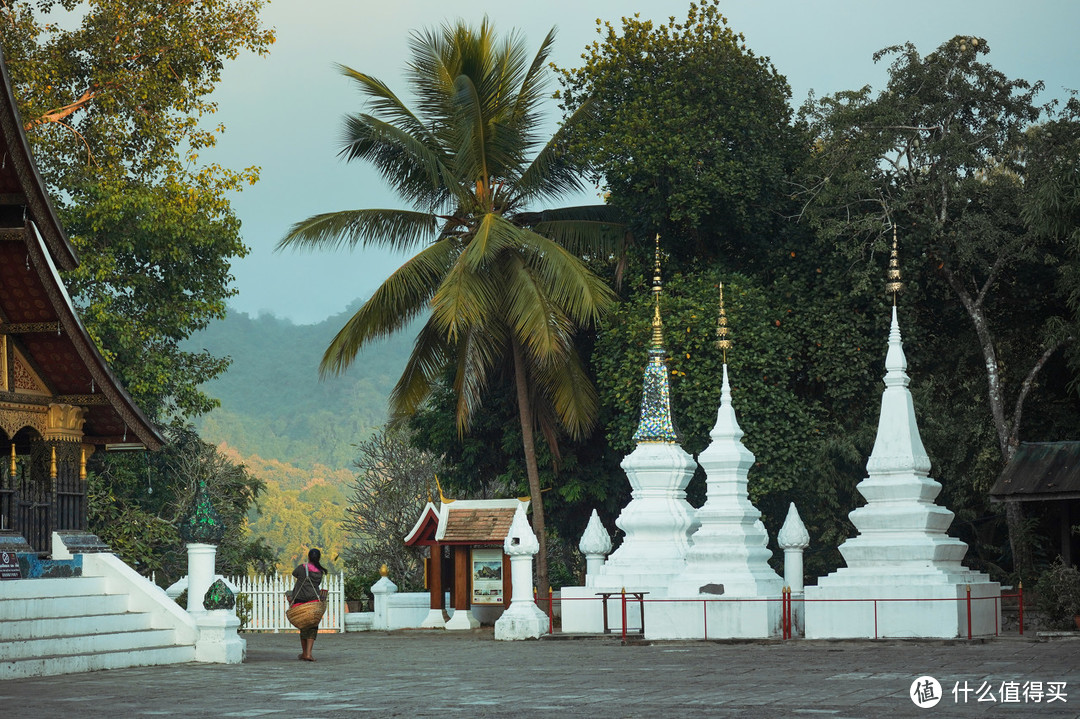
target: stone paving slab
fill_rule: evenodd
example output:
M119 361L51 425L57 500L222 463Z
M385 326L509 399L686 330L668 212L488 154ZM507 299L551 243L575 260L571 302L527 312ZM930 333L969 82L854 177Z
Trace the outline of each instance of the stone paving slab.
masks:
M296 661L299 645L297 634L248 634L248 662L232 666L199 664L115 670L59 677L0 681L2 716L74 719L96 717L264 717L294 719L341 717L590 717L605 718L712 717L833 717L840 719L988 716L1022 718L1080 717L1080 640L1044 642L1004 638L983 643L924 641L804 641L748 643L671 642L622 645L617 638L570 641L495 642L490 629L471 632L408 631L321 635L315 645L316 663ZM1013 682L1063 682L1064 701L1000 701L1003 685ZM940 681L943 696L936 707L919 709L908 696L913 680L926 674ZM998 701L976 701L979 688L993 697ZM964 703L963 683L972 691Z

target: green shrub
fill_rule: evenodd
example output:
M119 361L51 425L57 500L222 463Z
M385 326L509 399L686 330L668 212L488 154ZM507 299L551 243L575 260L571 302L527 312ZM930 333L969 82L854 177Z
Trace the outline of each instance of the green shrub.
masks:
M1061 630L1076 629L1075 617L1080 614L1080 570L1059 557L1041 573L1036 582L1035 589L1037 595L1036 606L1046 622L1047 628Z

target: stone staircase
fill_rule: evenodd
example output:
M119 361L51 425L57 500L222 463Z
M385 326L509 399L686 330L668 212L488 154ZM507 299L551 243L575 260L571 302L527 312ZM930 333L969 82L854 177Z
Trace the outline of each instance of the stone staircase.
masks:
M37 676L46 676L126 667L182 663L195 661L195 640L184 627L176 627L161 619L161 611L148 610L145 601L124 590L123 584L108 576L77 576L73 577L10 580L0 582L0 680Z

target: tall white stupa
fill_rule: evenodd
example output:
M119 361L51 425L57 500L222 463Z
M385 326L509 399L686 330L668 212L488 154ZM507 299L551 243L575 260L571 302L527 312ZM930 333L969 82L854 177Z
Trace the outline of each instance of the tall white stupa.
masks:
M967 637L969 622L972 636L994 635L1000 625L1000 584L960 564L968 545L946 533L954 515L951 511L934 503L942 485L928 476L931 464L922 443L912 401L895 300L901 287L895 233L887 287L894 299L879 422L874 446L867 466L868 476L856 487L868 503L848 515L860 534L844 542L839 548L847 566L819 579L817 585L805 587L805 634L806 638Z
M692 546L686 556L686 567L669 583L668 598L692 598L698 601L683 603L672 601L649 606L646 615L647 636L651 638L706 638L756 638L780 636L782 579L768 564L772 554L760 512L751 502L748 495L748 473L755 461L754 455L742 442L743 433L733 407L726 354L731 345L723 302L723 288L721 284L717 344L723 353L722 395L716 422L710 434L712 442L697 458L707 475L707 496L705 504L695 512L699 527L691 537Z
M596 599L598 592L627 590L648 593L652 599L665 594L669 581L683 570L691 536L697 525L694 508L686 501L686 488L696 468L693 458L682 449L671 415L669 373L665 360L660 304L662 290L659 241L657 237L653 290L654 302L651 344L644 376L640 423L634 436L637 446L621 463L632 487L632 499L615 521L625 534L621 544L595 572L588 572L585 587L563 587L563 599ZM563 601L563 631L598 632L604 629L600 604L592 601ZM612 629L621 608L609 611L608 630ZM631 614L641 616L636 606Z

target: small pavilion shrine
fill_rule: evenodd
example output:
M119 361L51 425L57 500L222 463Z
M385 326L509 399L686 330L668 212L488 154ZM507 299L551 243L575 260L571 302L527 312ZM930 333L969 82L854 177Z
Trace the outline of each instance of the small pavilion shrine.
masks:
M430 597L430 612L420 626L427 628L445 628L449 630L466 630L494 622L512 599L510 557L504 553L503 545L519 507L527 512L529 499L454 500L445 498L440 489L440 504L428 502L412 530L404 539L406 546L425 546L429 548L425 569L425 578ZM450 595L453 614L448 620L445 596Z
M0 258L0 505L0 549L9 552L51 553L53 531L84 535L87 527L86 460L97 449L157 449L164 443L161 435L120 384L93 343L75 311L59 273L77 268L79 262L68 240L34 162L13 95L10 77L0 56Z

